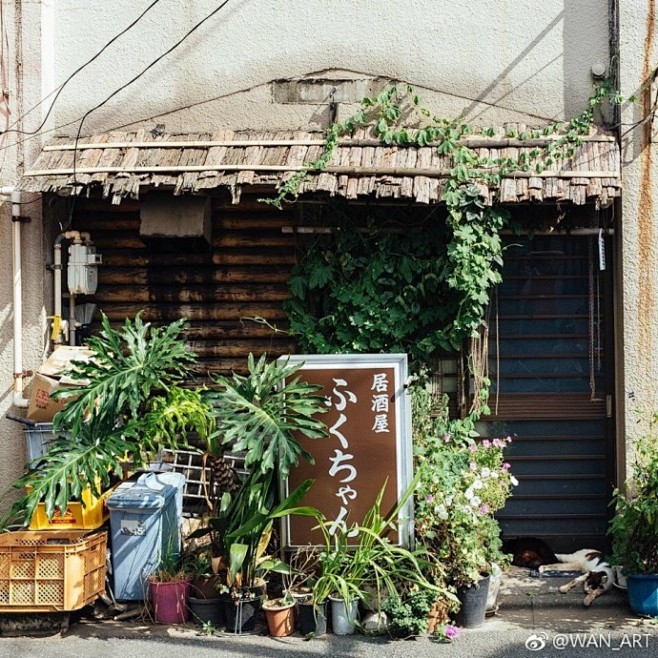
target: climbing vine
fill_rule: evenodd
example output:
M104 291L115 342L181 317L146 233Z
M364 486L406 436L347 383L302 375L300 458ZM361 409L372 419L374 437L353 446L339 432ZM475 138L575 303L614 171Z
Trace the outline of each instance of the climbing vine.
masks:
M447 213L443 232L426 227L422 231L388 234L377 231L373 222L358 231L336 222L334 234L317 239L296 267L289 282L293 297L286 305L292 331L298 335L303 349L322 352L403 350L425 366L436 350L458 350L465 339L477 337L483 325L492 287L501 282L503 248L500 233L510 222L505 209L484 203L482 187L497 187L502 179L520 171L540 174L544 169L572 157L594 124L595 111L608 99L619 104L622 99L605 84L595 89L583 112L567 122L554 122L540 129L523 131L508 130L504 137L535 142L533 148L521 152L517 158L481 156L469 143L468 137L492 137L497 134L494 128L476 129L464 123L439 118L423 107L412 87L391 86L374 98L364 98L355 115L328 128L322 154L283 184L274 198L263 200L279 208L297 198L304 179L313 172L327 168L341 138L369 125L384 145L432 146L452 164L444 183L442 197ZM399 125L403 122L419 126L410 128Z

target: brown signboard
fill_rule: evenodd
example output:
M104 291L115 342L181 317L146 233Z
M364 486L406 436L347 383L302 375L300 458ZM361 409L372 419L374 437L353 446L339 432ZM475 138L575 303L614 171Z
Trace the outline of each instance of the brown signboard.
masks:
M314 456L314 465L302 461L290 474L287 482L283 483L284 493L291 491L306 478L316 480L302 504L316 506L332 525L332 529L350 530L354 523L360 523L382 487L386 483L382 507L384 513L394 508L410 484L412 467L409 398L406 391L407 365L406 355L307 355L290 357L290 363L303 362L303 366L297 373L303 380L323 387L321 394L326 396L328 411L320 418L326 423L329 434L327 439L311 440L299 435L300 443ZM306 517L289 517L284 522L284 545L291 547L323 543L319 530L313 530L316 521ZM407 504L400 515L398 543L408 545L411 525L411 504Z

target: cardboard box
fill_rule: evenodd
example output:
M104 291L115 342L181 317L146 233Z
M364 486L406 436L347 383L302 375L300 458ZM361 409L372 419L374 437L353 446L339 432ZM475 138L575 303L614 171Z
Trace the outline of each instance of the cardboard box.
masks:
M27 418L39 422L52 422L54 415L64 407L66 403L66 399L54 399L50 397L61 385L60 380L37 373L30 384L30 394L27 413Z
M73 346L61 345L56 347L52 353L44 362L38 370L40 374L50 377L57 377L63 372L70 368L72 362L77 361L88 361L95 353L85 347L79 346Z
M60 377L61 373L70 368L72 362L79 361L88 361L95 353L85 347L61 345L56 347L52 353L39 368L32 381L29 388L30 393L27 414L27 418L41 423L51 423L55 414L63 408L70 398L57 400L50 397L60 386L68 384L82 384L84 380L73 380L67 377Z

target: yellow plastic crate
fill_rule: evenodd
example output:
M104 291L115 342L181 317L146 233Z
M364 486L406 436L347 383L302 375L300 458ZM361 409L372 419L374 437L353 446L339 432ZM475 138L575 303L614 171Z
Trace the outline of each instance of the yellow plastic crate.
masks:
M84 505L78 501L70 501L66 511L63 515L57 509L51 520L47 516L44 503L38 504L31 518L29 526L29 530L90 530L98 528L109 519L109 511L106 504L108 497L112 494L114 486L98 497L92 494L90 487L86 487L82 492L81 497Z
M80 532L62 531L17 531L0 534L0 612L54 612L78 610L105 593L107 531L84 536Z

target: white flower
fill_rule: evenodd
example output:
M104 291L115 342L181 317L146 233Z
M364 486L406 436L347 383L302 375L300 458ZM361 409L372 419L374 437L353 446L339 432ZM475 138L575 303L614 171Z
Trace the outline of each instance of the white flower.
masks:
M473 498L474 494L473 490L469 487L464 493L465 498L470 501Z
M450 507L452 505L453 501L453 496L448 496L445 501L445 505L448 507Z
M517 479L512 475L511 477L510 475L510 481L513 486L517 486L519 483Z
M448 519L448 513L444 505L442 503L441 505L437 505L435 508L435 512L439 518L439 519L444 520Z
M481 499L477 496L473 496L473 497L470 501L471 506L474 508L479 508L479 507L481 503Z
M483 478L487 478L490 477L491 473L491 469L488 467L484 466L481 470L481 475Z
M477 490L482 489L484 485L483 484L481 480L477 479L476 479L471 486L473 489Z
M498 479L500 475L498 471L492 471L490 477L493 479Z

